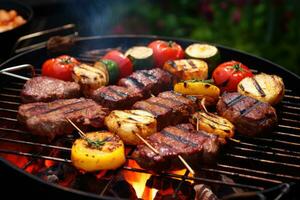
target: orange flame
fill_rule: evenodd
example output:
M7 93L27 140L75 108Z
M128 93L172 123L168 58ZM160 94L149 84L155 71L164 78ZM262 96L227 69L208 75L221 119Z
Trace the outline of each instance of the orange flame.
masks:
M142 173L125 170L123 172L124 177L127 182L131 184L135 191L138 198L142 198L144 200L150 200L154 199L156 194L158 191L158 190L154 188L150 188L146 186L146 183L149 178L150 178L151 174ZM128 160L128 166L134 168L141 169L138 164L134 161L132 160Z

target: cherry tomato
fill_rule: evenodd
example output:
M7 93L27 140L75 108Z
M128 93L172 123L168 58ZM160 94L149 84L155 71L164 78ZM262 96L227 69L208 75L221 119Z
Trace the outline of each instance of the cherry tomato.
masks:
M176 43L171 41L167 42L166 41L156 40L149 44L148 47L149 47L153 50L155 65L158 67L163 67L164 63L169 60L173 60L180 59L184 58L184 52L181 46Z
M129 58L128 58L123 54L120 52L116 50L114 50L109 52L102 58L105 59L114 61L118 64L120 73L119 74L119 78L125 77L130 75L133 71L133 65Z
M212 76L216 85L219 86L223 93L225 91L232 92L237 91L237 86L240 81L246 77L252 77L253 75L249 68L241 63L242 62L234 61L229 61L219 65L213 72Z
M80 63L73 57L67 55L63 55L56 58L53 58L49 59L43 63L42 68L42 75L45 76L53 77L59 79L67 81L71 81L72 79L72 71L74 66Z

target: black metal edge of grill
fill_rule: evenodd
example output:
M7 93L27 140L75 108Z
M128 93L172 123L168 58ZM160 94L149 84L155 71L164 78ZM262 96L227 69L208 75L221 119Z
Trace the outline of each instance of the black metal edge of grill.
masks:
M226 57L238 60L241 60L246 63L250 63L253 67L254 66L258 65L265 67L259 70L268 73L274 73L279 75L283 77L283 78L287 77L289 79L288 82L289 84L294 83L300 80L299 76L268 60L243 52L219 45L215 45L221 49L222 54ZM180 44L184 43L185 45L189 43L196 42L200 42L194 40L173 38L169 37L164 37L144 35L114 35L112 36L103 36L83 37L78 39L77 41L82 42L86 42L96 40L120 40L123 44L127 44L127 40L134 40L134 42L145 42L145 40L152 40L157 39L168 40L172 40ZM42 184L47 186L57 188L61 190L66 191L77 194L92 198L101 198L97 195L86 192L64 187L54 184L48 183L38 178L33 175L29 174L4 160L1 157L0 160L5 166L10 166L15 172L23 174L23 176L32 178ZM34 49L22 53L9 59L0 65L0 69L5 67L9 67L13 65L19 64L23 61L22 57L30 54L37 51L43 51L46 47L42 47ZM295 89L300 86L296 84L292 85ZM18 63L15 61L21 59ZM257 64L255 65L251 63ZM75 197L78 198L78 196Z

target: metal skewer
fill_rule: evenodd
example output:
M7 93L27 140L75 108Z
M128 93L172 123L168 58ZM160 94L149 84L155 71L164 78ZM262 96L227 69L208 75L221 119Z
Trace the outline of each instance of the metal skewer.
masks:
M35 75L34 66L30 64L22 64L24 65L19 65L11 67L10 67L0 70L0 74L2 74L16 78L23 80L27 80L26 81L30 79L30 78L19 75L12 73L10 72L17 71L23 69L27 69L27 68L31 69L32 77Z
M159 155L160 154L159 151L158 151L149 143L139 134L138 133L134 133L141 141L155 153ZM178 157L180 160L191 174L194 175L195 173L193 169L191 167L184 159L181 155L178 155ZM86 136L86 134L68 118L66 118L69 123L75 128L76 128L76 131L77 129L79 133L82 138L85 138Z

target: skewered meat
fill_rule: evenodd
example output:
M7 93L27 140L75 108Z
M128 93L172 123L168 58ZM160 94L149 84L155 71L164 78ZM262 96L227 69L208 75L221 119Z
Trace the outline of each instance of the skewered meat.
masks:
M139 70L135 72L128 77L120 79L118 83L118 85L133 89L137 92L142 92L144 97L148 97L152 94L156 95L160 92L170 89L172 81L172 75L169 73L161 69L157 68L149 70Z
M43 76L39 76L41 77L35 77L31 79L26 82L22 91L21 92L21 98L24 103L41 102L48 102L59 99L66 99L75 98L80 96L80 88L79 84L72 82L67 82L57 79L49 77Z
M219 149L220 145L218 141L218 136L207 133L203 131L196 131L191 124L180 124L176 126L170 126L165 128L161 131L153 134L147 138L147 141L159 152L159 156L148 147L144 144L138 145L136 149L133 154L133 157L137 162L140 166L146 169L157 171L170 170L180 169L184 168L184 166L177 157L180 155L193 167L196 168L201 164L209 164L213 162L217 156Z
M152 97L146 100L137 102L133 105L133 109L138 109L147 111L151 113L156 117L157 121L157 129L160 130L164 127L168 126L169 125L175 125L182 121L184 121L189 115L195 111L194 108L195 108L194 103L193 101L188 99L184 97L168 91L168 92L161 93L159 97Z
M28 128L33 134L47 137L51 140L57 135L70 134L75 128L65 119L68 118L82 128L93 127L99 128L103 126L105 117L108 113L108 109L103 107L99 105L91 99L80 98L80 99L57 100L50 103L34 103L24 104L19 107L18 114L18 120Z
M277 122L277 117L275 109L269 104L257 100L251 97L244 96L238 93L224 93L221 98L217 104L217 110L220 115L232 122L235 126L238 132L246 135L253 136L268 132L271 128L275 126Z
M115 109L125 109L130 107L136 102L142 99L143 97L141 93L133 91L132 89L119 86L112 85L110 86L102 87L92 92L91 97L92 99L98 103L107 107L112 110Z

